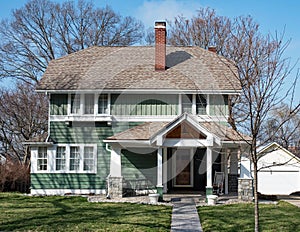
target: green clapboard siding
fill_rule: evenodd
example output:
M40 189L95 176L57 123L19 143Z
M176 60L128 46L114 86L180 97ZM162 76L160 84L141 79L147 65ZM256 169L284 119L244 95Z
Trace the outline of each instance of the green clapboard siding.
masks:
M153 116L158 115L177 115L178 109L178 95L136 95L132 94L122 95L113 94L111 97L112 106L111 111L113 115L121 115L144 116L149 115Z
M53 94L51 95L50 104L50 114L53 115L67 115L68 96L67 94Z
M210 95L210 115L217 116L224 116L229 114L228 103L228 96L226 95Z
M31 174L31 188L34 189L105 189L106 183L106 182L105 178L99 178L97 175L93 174Z
M140 153L142 154L139 154L129 150L122 150L121 162L122 164L122 175L125 179L126 180L130 182L132 181L134 183L135 180L142 180L147 179L151 184L150 188L155 188L157 181L157 152L155 151L149 153L141 152Z
M64 174L50 173L45 174L43 173L37 173L31 174L31 187L34 189L92 189L104 189L106 184L106 179L109 173L110 163L110 152L106 151L103 139L140 124L141 123L118 123L108 127L106 123L78 123L73 122L71 126L67 126L64 122L51 122L50 129L51 139L56 143L62 144L64 143L68 144L75 143L84 144L82 143L97 144L97 174L80 174L68 173Z

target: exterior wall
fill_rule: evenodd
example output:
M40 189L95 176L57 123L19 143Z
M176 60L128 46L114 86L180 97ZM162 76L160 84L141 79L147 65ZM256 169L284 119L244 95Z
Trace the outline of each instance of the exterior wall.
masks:
M288 195L294 192L300 192L300 163L299 159L295 158L282 149L278 147L273 147L270 151L265 153L263 157L261 157L258 164L259 168L263 168L258 172L258 190L261 194L274 195Z
M221 116L226 116L229 114L228 109L228 96L226 95L215 94L203 95L189 94L185 95L171 94L108 94L108 98L112 98L108 100L108 113L104 115L129 116L135 117L138 116L174 116L179 115L183 112L202 115ZM68 115L71 111L70 101L70 96L67 94L51 94L50 101L50 115L55 116L60 116L55 118L56 122L59 117L62 122L65 118L61 116ZM95 106L94 115L99 116L97 105L97 95L95 95ZM80 116L88 117L88 114L77 115L72 115L78 120ZM81 98L82 103L85 101Z
M130 188L138 190L141 188L152 189L156 188L157 178L157 150L149 149L131 149L127 150L122 150L121 162L122 166L122 176L127 184L128 184L127 188Z
M73 123L72 126L68 126L63 122L50 122L51 139L57 144L70 144L74 143L79 144L97 144L97 169L96 173L66 173L51 173L49 170L37 173L35 171L31 171L31 188L32 192L41 192L38 190L48 190L48 192L59 192L70 193L74 191L74 189L90 190L92 192L106 189L106 179L109 173L110 163L110 153L105 148L105 144L103 143L103 139L128 128L139 124L140 123L120 123L109 126L105 123ZM54 155L55 151L55 144L54 147L48 147L49 153L49 158L55 159ZM55 191L55 189L65 189L65 191ZM35 170L33 166L31 170Z
M144 115L178 115L178 95L148 95L150 94L140 95L134 94L120 95L112 94L112 114L115 115L135 116Z

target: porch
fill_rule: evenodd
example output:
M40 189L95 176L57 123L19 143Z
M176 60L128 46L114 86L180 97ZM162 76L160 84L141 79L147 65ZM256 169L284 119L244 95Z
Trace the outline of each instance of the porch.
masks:
M162 198L163 194L176 190L203 191L208 195L212 194L215 171L224 173L224 179L222 189L222 193L237 192L237 182L239 162L241 151L241 143L227 137L228 131L231 136L235 135L233 130L225 126L215 123L199 123L191 116L187 114L183 114L175 120L171 122L158 122L146 123L135 127L114 136L108 138L105 142L110 145L111 157L110 167L109 186L108 191L110 195L123 196L123 189L131 189L136 192L145 193L149 190L156 190ZM136 183L145 181L145 189L141 188L137 189L131 186L142 186ZM111 191L114 187L117 191Z

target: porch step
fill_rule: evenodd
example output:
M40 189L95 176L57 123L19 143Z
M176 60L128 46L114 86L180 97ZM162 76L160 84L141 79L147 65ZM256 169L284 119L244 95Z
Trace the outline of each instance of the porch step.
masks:
M192 232L203 232L200 222L198 214L194 200L191 198L174 198L173 200L172 198L173 206L172 217L171 228L171 232L187 231Z

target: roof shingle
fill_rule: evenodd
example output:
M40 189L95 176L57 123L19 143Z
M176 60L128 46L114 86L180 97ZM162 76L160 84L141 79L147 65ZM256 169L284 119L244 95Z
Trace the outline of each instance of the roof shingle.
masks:
M221 56L198 47L167 47L167 54L166 58L167 70L163 71L155 71L154 66L154 57L155 47L132 46L130 47L92 47L66 56L55 60L51 61L40 82L37 88L39 90L110 90L139 89L184 90L223 91L230 90L239 91L241 88L234 73L234 67Z

